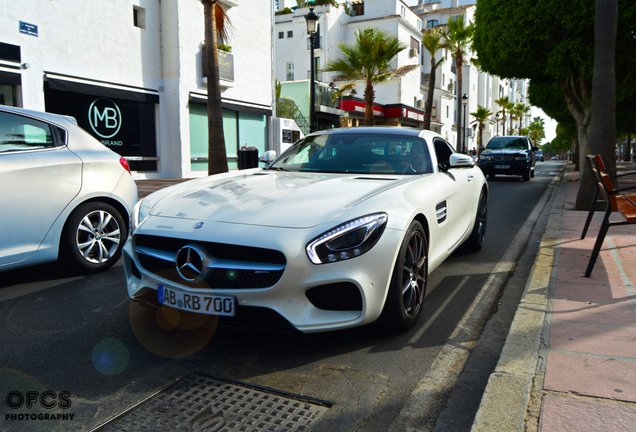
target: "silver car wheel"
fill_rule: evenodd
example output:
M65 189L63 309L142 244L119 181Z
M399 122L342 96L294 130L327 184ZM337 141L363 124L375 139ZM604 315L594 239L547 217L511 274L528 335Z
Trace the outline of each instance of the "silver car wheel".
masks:
M120 227L115 217L103 210L99 210L91 212L84 216L77 228L76 233L76 246L79 252L85 260L91 263L100 264L109 260L117 251L120 243L122 239Z
M409 241L405 256L404 257L402 282L403 280L402 295L405 315L410 319L417 318L423 303L425 285L425 271L426 251L424 239L422 233L418 231L414 231Z

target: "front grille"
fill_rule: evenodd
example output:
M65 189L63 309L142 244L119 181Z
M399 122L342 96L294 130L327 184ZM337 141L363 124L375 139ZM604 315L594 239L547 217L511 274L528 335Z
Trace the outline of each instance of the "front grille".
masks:
M281 278L285 268L286 262L285 256L279 251L268 249L227 244L157 236L141 235L134 235L133 240L134 248L140 265L147 271L165 279L194 288L245 289L267 288L276 284ZM178 251L188 244L195 244L206 252L209 257L222 261L209 268L205 280L193 283L187 281L180 276L176 269L175 260Z
M498 161L512 161L514 156L512 155L493 155L493 160Z

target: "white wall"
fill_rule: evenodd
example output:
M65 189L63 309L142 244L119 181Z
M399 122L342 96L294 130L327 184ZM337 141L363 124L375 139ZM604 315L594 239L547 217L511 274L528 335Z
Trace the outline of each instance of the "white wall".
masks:
M200 1L116 0L100 1L78 0L0 0L3 10L0 16L0 41L21 47L22 63L29 63L29 68L22 71L22 105L27 108L44 110L43 78L45 73L68 75L99 84L131 86L159 92L160 98L157 115L157 138L158 154L161 159L158 177L190 175L189 93L207 94L207 88L201 78L201 49L204 38L203 6ZM232 24L230 44L233 48L235 80L222 94L223 101L271 109L273 97L272 56L272 34L273 0L241 0L227 11ZM145 29L133 26L133 6L145 8ZM38 26L38 37L19 33L19 20ZM254 17L258 17L260 25L254 25ZM8 66L0 61L0 71Z

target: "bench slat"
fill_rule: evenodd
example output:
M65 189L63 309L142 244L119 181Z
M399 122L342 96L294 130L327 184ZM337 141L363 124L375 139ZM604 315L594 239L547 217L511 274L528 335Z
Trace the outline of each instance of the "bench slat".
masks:
M622 196L616 196L616 203L618 210L625 218L628 223L636 223L636 207L628 200Z

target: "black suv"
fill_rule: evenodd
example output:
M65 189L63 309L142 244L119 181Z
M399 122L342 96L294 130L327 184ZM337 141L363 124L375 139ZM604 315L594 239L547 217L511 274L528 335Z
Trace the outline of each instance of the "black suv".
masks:
M535 165L535 153L539 148L533 147L529 138L525 136L496 136L491 139L482 153L479 160L479 166L486 175L490 178L494 178L496 174L522 176L524 181L529 181L531 177L534 177Z

